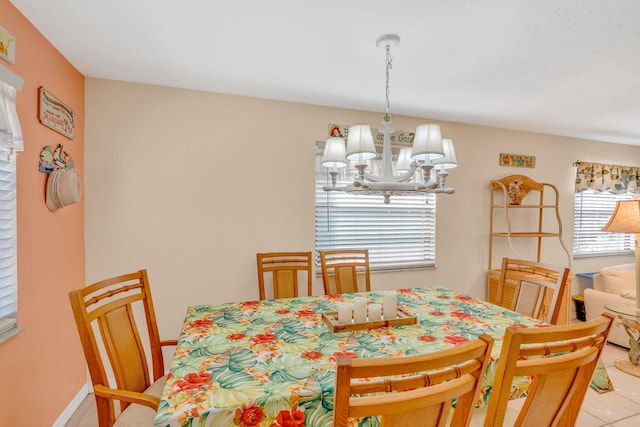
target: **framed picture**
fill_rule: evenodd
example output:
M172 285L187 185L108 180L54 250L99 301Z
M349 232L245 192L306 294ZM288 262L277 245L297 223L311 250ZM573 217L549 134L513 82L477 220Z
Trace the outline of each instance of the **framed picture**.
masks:
M0 57L12 65L15 61L15 37L7 31L4 27L0 26Z
M505 153L500 153L499 161L499 165L502 166L518 167L535 168L535 156L515 154Z
M62 102L52 94L44 88L40 86L39 90L38 117L40 123L65 136L72 140L75 136L75 115L73 110Z

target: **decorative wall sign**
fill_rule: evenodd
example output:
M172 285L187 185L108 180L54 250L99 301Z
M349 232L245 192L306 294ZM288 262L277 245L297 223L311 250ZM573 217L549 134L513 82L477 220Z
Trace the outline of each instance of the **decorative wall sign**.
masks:
M415 135L415 132L409 132L401 130L397 130L390 135L391 143L395 145L409 145L413 144L413 139ZM329 124L329 136L334 137L340 137L347 138L348 134L349 126L336 124ZM372 129L372 134L375 144L383 144L384 138L384 134L378 129Z
M0 57L12 65L15 61L15 37L11 34L3 27L0 26Z
M40 86L39 91L38 116L40 123L60 133L70 139L75 138L75 115L73 110L66 105L44 88Z
M500 166L520 167L535 168L535 161L536 157L534 156L514 154L504 153L500 153L499 162Z

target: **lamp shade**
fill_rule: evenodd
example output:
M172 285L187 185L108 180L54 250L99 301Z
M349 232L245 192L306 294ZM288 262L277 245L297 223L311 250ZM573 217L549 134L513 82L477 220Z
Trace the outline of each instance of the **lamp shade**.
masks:
M616 207L609 221L600 231L607 232L640 233L640 200L629 200L625 201L620 201L616 202Z
M341 168L347 166L346 155L346 151L345 144L343 138L337 137L331 137L327 139L324 149L322 160L322 165L329 168Z
M636 315L640 315L640 286L640 199L633 199L635 200L618 201L614 211L608 223L603 227L601 231L606 232L612 232L635 233L635 254L636 260L635 264L636 294L635 310Z
M404 173L408 171L412 162L411 153L412 149L409 147L404 147L399 150L398 158L396 164L396 172L400 173Z
M444 157L432 161L433 164L440 167L442 169L449 169L457 167L457 161L453 143L451 139L442 139L443 146L444 150Z
M411 158L415 160L421 160L428 161L438 159L444 157L444 151L440 128L438 124L423 124L416 127Z
M369 126L370 125L362 124L350 126L348 134L346 153L346 159L351 160L365 161L376 157L377 155L371 130Z

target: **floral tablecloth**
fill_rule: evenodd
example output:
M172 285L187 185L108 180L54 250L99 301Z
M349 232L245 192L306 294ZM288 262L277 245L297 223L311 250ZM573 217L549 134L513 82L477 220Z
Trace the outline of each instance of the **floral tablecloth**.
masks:
M356 357L388 357L436 351L472 340L485 332L495 339L491 361L484 378L477 406L482 407L487 403L505 328L509 326L542 327L547 326L536 320L442 287L397 289L398 305L416 317L418 324L340 333L332 333L322 319L321 313L336 310L336 302L352 300L356 296L367 296L370 302L382 302L383 292L375 292L195 306L189 307L155 421L154 427L177 426L204 427L293 426L322 427L331 426L336 357L341 354ZM518 378L512 388L512 399L524 396L529 385L528 378ZM601 375L594 377L593 387L604 389L611 388L607 373L602 369ZM365 418L359 422L358 427L378 425L378 418Z

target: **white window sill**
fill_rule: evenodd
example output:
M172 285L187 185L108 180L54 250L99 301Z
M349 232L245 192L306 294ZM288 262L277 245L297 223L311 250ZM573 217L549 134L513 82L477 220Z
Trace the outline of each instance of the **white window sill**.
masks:
M17 319L12 317L6 318L0 318L0 344L6 341L12 337L24 330L17 323Z

